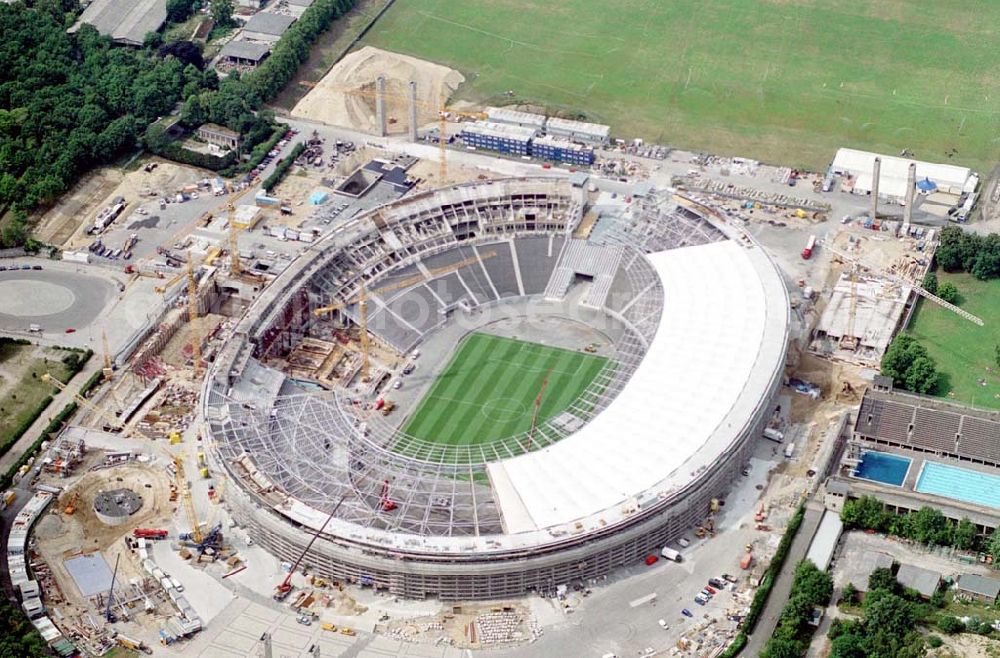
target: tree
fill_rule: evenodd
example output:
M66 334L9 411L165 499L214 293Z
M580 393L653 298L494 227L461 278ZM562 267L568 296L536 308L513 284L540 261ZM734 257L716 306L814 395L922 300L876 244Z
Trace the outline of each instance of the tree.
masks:
M217 27L227 27L232 24L233 8L232 0L214 0L211 9L211 16Z
M869 583L868 588L870 593L877 591L883 591L891 593L897 593L901 591L901 587L893 575L891 570L887 568L876 568L869 576Z
M832 639L830 658L868 658L868 654L866 650L866 644L864 636L851 633L846 633Z
M952 545L956 548L962 550L968 550L974 547L976 539L976 529L974 524L968 518L963 517L955 527L952 536Z
M913 539L924 544L945 543L937 541L943 536L950 539L950 533L948 533L948 521L940 511L930 507L924 506L919 511L914 514L914 532Z
M857 589L853 584L849 582L844 587L841 592L841 601L849 604L853 603L857 595Z
M959 618L952 616L943 616L938 620L937 627L943 632L950 635L953 634L965 632L965 625Z
M947 302L954 304L958 302L958 291L956 286L949 281L940 284L938 288L937 296Z
M198 0L167 0L166 8L167 12L167 20L172 23L179 23L184 21L191 16L198 3Z
M882 357L881 368L883 374L893 379L896 386L920 393L931 393L938 384L938 375L934 361L928 355L926 349L911 336L907 334L898 334ZM948 284L943 284L939 288L939 292Z
M803 642L793 639L773 637L768 642L765 648L760 654L760 658L801 658L807 647Z
M993 559L993 563L996 564L1000 563L1000 532L994 530L988 541L987 549Z
M922 282L922 287L932 294L936 294L938 287L938 279L936 274L932 271L928 271Z

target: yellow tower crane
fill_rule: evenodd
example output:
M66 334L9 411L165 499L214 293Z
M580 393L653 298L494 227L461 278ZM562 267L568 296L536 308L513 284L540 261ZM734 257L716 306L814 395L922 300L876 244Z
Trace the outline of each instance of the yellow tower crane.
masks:
M341 302L315 309L313 313L317 318L337 310L356 304L359 306L359 316L360 340L362 355L362 381L369 381L369 340L367 328L367 304L369 295L376 295L411 286L476 264L496 256L496 251L488 251L447 266L433 268L429 268L427 274L421 274L409 277L369 292L363 282L359 287L359 294L345 302Z
M114 372L112 359L110 353L106 331L102 331L103 366L103 376L104 382L108 382L112 380L114 376Z
M185 475L183 461L180 456L174 456L175 479L183 501L184 509L191 527L191 537L194 542L198 544L202 542L203 538L197 516L190 487Z
M186 267L188 303L188 316L191 336L192 360L196 378L200 376L203 366L201 350L201 336L199 319L197 285L193 263L190 257Z
M83 397L77 393L73 393L73 398L77 403L104 420L112 431L118 431L122 432L124 436L131 438L138 436L149 440L153 440L136 428L130 429L126 428L121 419L94 404L88 399ZM43 381L57 388L61 391L66 391L69 387L47 373L42 374Z
M237 222L235 218L236 202L241 198L252 190L254 186L248 186L230 197L225 205L227 213L229 245L230 255L230 271L232 276L239 276L242 272L242 268L239 255L238 242L238 237L239 231L248 228L248 224Z

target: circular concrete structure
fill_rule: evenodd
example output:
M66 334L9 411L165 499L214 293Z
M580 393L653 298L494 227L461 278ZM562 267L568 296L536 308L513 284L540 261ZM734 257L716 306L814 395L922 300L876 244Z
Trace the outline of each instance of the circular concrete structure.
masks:
M312 571L415 598L499 599L600 577L658 551L709 514L712 498L722 498L749 460L754 441L768 420L781 379L787 345L788 302L783 280L766 254L743 233L661 195L630 207L621 218L596 228L589 242L570 238L582 215L582 191L556 179L519 179L462 185L410 197L351 220L294 262L252 306L222 350L204 384L203 413L217 463L233 479L226 495L234 517L253 537L284 560L294 561L313 533L325 528L305 561ZM447 445L406 435L398 423L367 411L356 390L308 391L267 363L322 327L311 308L354 298L361 285L371 292L368 326L377 342L401 355L437 344L456 345L463 334L499 322L558 330L567 318L607 340L608 363L576 401L534 431L487 442ZM485 411L507 418L518 401L499 399ZM383 505L386 482L391 482L393 507Z
M0 298L5 300L3 308L5 313L18 317L42 317L63 312L72 307L75 300L75 296L72 291L65 287L45 281L36 281L24 279L8 279L0 281Z
M120 488L98 493L94 500L93 509L99 520L108 525L113 526L120 525L128 521L130 517L142 508L143 500L141 495L129 489Z

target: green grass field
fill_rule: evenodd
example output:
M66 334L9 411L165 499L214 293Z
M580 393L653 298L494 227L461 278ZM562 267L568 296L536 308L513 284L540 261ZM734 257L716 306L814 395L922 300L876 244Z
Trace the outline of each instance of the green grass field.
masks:
M455 446L474 443L485 443L530 429L533 405L547 372L551 372L539 412L539 422L557 415L582 393L607 362L606 358L579 352L480 333L474 333L466 337L403 427L405 433L424 441ZM395 446L395 451L407 454L412 452L404 442Z
M524 102L610 124L617 136L639 136L659 143L824 169L840 145L893 153L907 147L919 158L959 163L989 171L1000 152L1000 2L977 0L650 0L532 2L527 0L399 0L365 37L365 43L449 65L468 77L459 98L496 103Z
M1000 343L1000 280L980 281L967 274L938 273L940 284L949 281L956 285L961 297L959 306L983 319L986 326L980 327L934 304L922 300L910 323L907 331L925 347L936 362L942 378L937 394L982 407L1000 408L1000 372L995 363L994 346ZM980 380L985 380L986 385L979 384Z

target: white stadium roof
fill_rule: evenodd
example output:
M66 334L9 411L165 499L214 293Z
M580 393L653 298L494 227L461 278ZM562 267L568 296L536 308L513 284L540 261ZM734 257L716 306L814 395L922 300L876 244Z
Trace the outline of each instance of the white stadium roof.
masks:
M606 523L618 518L617 507L629 507L652 492L658 496L684 486L740 436L761 398L744 392L763 391L774 372L780 368L787 323L786 296L778 276L763 276L759 269L767 262L734 240L659 252L648 257L664 285L664 303L658 331L644 358L624 390L597 417L577 433L543 450L488 464L488 470L508 535L579 522L598 514Z

